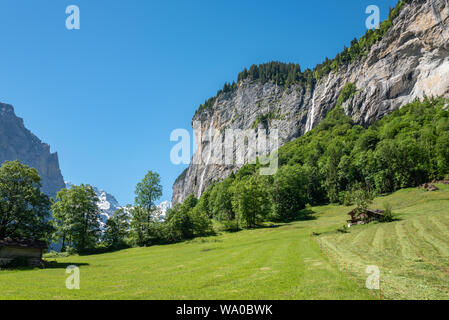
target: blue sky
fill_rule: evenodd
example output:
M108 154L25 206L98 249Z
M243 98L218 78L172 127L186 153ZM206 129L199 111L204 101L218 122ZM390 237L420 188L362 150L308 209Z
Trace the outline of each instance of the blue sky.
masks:
M169 139L171 131L178 128L190 129L192 116L199 105L221 88L224 82L232 82L244 67L274 60L299 63L304 69L322 62L327 57L332 58L355 37L365 34L366 7L373 4L381 8L381 20L387 18L389 6L393 7L397 0L354 0L286 1L242 0L168 1L132 0L125 1L97 0L1 0L0 5L0 101L14 105L16 114L24 119L26 127L59 153L60 166L65 179L75 184L86 183L102 188L116 196L121 204L132 203L134 187L149 169L161 174L164 193L162 200L171 200L172 184L186 166L174 166L170 161L170 150L174 144ZM78 5L81 15L81 29L68 31L64 23L67 17L65 10L68 5Z

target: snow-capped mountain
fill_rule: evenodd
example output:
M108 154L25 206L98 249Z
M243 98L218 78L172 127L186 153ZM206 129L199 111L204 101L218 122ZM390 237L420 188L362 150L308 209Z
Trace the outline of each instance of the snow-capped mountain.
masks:
M164 215L165 215L167 210L172 208L172 203L169 201L165 201L161 202L158 206L157 204L158 210L159 208Z
M124 209L126 213L130 215L130 211L132 208L132 206L128 207L122 207L118 202L114 196L99 188L92 186L99 200L98 205L101 212L101 216L100 223L102 230L108 219L119 209ZM164 221L166 214L167 210L172 208L172 203L169 201L164 201L157 205L157 209L153 215L154 219L160 221ZM69 182L65 182L66 188L70 189L73 184Z
M122 208L114 196L99 188L92 186L92 187L96 194L99 200L98 205L101 212L101 219L100 223L102 228L107 221L114 213L116 211ZM69 188L73 185L70 182L66 182L66 188L70 189Z
M96 193L99 200L98 205L99 209L101 210L102 222L105 223L115 212L116 211L122 208L114 196L108 193L103 190L93 187L93 188Z
M157 209L154 215L154 219L161 221L163 221L165 218L167 210L172 208L172 203L169 201L164 201L157 205Z

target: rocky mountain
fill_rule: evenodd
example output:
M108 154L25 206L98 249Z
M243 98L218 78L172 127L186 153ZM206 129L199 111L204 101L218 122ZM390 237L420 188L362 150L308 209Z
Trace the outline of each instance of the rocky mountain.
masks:
M103 223L107 223L106 222L115 212L116 211L122 208L114 196L108 193L103 190L93 187L93 188L97 195L99 200L98 205L98 206L101 211L101 219Z
M44 143L26 128L22 119L16 116L13 108L11 105L0 103L0 163L7 161L18 160L27 165L36 169L42 179L42 191L53 198L59 190L65 187L64 181L59 166L59 162L57 153L51 153L49 145Z
M343 105L345 112L353 118L355 122L367 126L385 115L418 98L449 95L449 0L408 0L383 38L372 46L367 54L350 63L341 66L338 71L332 71L317 81L313 86L307 87L296 84L286 88L273 82L264 82L246 79L238 82L235 90L220 93L216 98L212 108L205 108L198 111L193 118L194 123L200 124L194 130L198 148L193 157L191 165L174 182L172 203L182 202L191 193L199 197L212 182L223 179L242 166L237 164L227 165L210 163L211 156L203 156L211 153L211 143L224 139L222 133L229 129L247 129L254 128L262 118L268 130L279 129L280 146L306 133L316 126L336 104L344 86L349 83L354 83L357 89ZM211 135L212 129L220 134Z

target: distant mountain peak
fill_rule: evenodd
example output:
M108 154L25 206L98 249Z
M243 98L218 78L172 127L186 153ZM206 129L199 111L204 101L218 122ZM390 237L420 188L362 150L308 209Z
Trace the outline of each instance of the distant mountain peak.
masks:
M118 202L114 196L108 193L102 189L92 186L93 189L98 197L99 201L97 205L101 212L101 226L103 227L109 218L118 210L123 208ZM71 188L73 184L69 182L65 182L67 189Z
M164 201L157 205L157 209L155 215L154 213L154 218L157 220L162 221L165 219L167 211L172 208L172 202L168 201Z

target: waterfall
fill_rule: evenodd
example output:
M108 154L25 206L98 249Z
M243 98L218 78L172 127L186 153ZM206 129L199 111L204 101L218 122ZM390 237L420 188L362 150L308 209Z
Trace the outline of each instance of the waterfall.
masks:
M317 90L314 90L314 91L312 99L312 107L309 113L306 124L305 133L306 133L313 129L314 120L315 112L315 99Z

